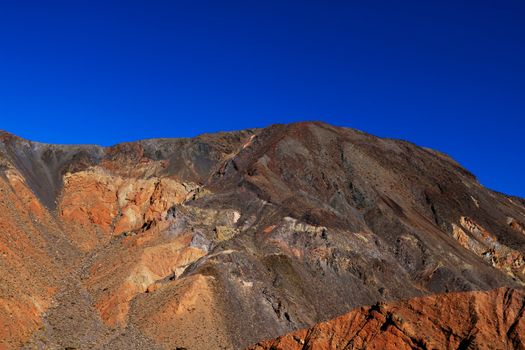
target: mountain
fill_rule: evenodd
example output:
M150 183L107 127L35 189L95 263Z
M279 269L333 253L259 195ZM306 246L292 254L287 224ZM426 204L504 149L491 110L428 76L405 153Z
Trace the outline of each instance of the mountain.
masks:
M475 176L444 154L403 141L379 138L351 129L310 122L207 135L184 139L154 139L103 147L87 145L51 145L28 141L4 132L0 136L0 348L83 349L238 349L344 315L357 307L408 300L437 294L510 288L519 294L525 283L525 200L492 191L481 186Z

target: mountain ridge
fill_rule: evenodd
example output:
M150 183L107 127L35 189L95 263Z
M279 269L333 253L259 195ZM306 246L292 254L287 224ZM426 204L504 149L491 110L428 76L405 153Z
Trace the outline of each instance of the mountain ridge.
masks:
M0 268L4 289L0 289L0 320L4 347L75 348L214 348L237 349L333 318L360 306L456 291L482 291L501 287L520 288L525 284L525 202L484 188L471 173L449 157L405 141L378 138L363 132L312 121L178 139L151 139L105 147L37 144L2 134L0 148L0 213L6 235L0 237ZM31 323L22 322L30 314Z

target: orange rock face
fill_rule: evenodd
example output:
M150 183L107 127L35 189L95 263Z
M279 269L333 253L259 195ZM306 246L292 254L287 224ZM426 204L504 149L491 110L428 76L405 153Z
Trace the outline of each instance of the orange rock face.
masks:
M413 299L408 301L390 303L358 308L338 318L315 325L311 328L297 331L272 340L263 341L247 349L254 350L289 350L368 349L525 349L525 292L521 290L502 288L486 292L475 292L453 293Z
M165 161L153 161L144 157L140 145L125 145L108 151L107 158L99 165L90 164L90 155L78 157L80 162L65 166L67 170L56 170L61 183L60 191L55 193L54 208L44 205L38 194L47 191L39 181L55 174L40 176L31 172L20 172L16 162L27 162L26 154L39 153L41 147L47 148L42 158L34 159L29 167L46 167L41 161L52 159L53 146L33 144L10 135L0 145L0 282L0 349L17 349L32 337L43 348L49 347L44 335L33 336L35 332L54 332L63 326L62 316L58 314L58 325L45 324L42 316L45 312L58 313L64 303L71 305L71 311L78 309L79 323L86 322L84 318L87 312L93 312L94 325L88 337L93 339L109 337L113 329L119 330L126 327L131 301L140 294L154 292L163 288L171 282L170 277L181 275L186 267L207 253L202 248L191 246L193 234L190 230L181 229L176 235L169 233L178 206L198 191L198 186L190 181L183 181L159 172L166 166ZM81 294L69 293L68 287L78 289ZM65 323L74 323L72 315ZM73 152L83 152L82 146ZM18 159L21 148L23 156ZM120 151L132 153L124 155ZM97 325L98 319L104 323Z
M117 252L108 259L108 255L96 261L92 269L91 276L86 282L87 287L94 289L94 295L99 290L105 290L95 301L95 306L104 322L111 326L125 326L129 310L130 304L134 297L142 293L157 291L163 284L156 282L177 274L187 266L205 254L202 250L189 246L191 236L180 236L177 240L168 243L140 245L140 246L127 245L127 249L120 254Z
M63 193L60 202L60 213L64 220L88 230L94 227L107 235L140 229L143 224L147 222L159 221L169 208L182 202L196 186L184 184L168 178L134 179L126 179L112 174L100 168L94 168L90 170L65 176Z

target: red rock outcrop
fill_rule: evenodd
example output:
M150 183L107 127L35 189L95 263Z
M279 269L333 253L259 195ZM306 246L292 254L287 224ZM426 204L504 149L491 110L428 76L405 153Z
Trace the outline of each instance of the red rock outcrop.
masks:
M361 349L407 350L414 349L525 349L525 291L516 289L501 288L492 291L455 293L418 298L405 301L361 307L335 319L320 323L310 328L297 331L272 340L263 341L247 349L252 350L296 350Z

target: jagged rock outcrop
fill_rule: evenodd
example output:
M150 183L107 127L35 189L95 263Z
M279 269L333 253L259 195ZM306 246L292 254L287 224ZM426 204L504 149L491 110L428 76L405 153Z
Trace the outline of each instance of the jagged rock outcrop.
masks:
M525 283L523 255L525 251L525 201L483 188L473 175L445 155L400 140L382 139L352 129L340 128L321 123L298 123L236 132L202 135L196 138L147 140L107 147L49 145L27 141L6 133L0 134L0 214L2 230L0 237L0 348L138 348L237 349L342 315L355 307L454 291L481 291L502 287L519 288Z
M353 349L396 349L525 349L525 291L515 289L501 288L484 292L472 292L452 293L416 298L407 301L377 304L372 306L361 307L335 319L270 340L259 342L248 350L296 350Z

